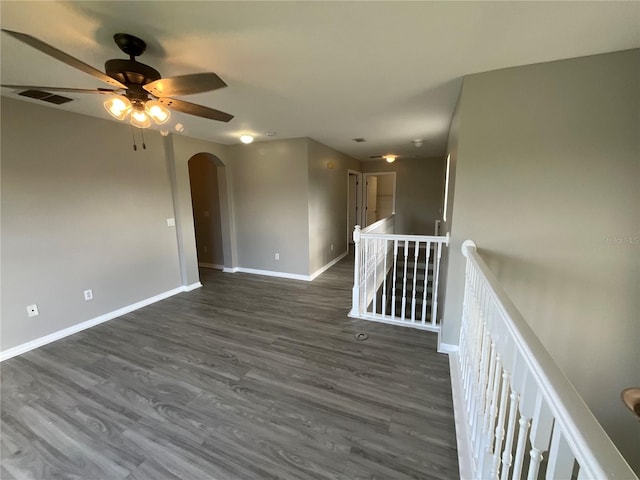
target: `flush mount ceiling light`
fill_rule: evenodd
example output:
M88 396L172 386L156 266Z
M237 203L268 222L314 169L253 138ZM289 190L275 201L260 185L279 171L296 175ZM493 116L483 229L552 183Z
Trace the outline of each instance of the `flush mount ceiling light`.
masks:
M394 155L390 154L388 155L384 155L383 157L388 163L392 163L396 160L397 156L398 155Z
M244 134L240 136L240 141L245 144L249 144L253 142L254 141L254 137L250 135L246 134Z

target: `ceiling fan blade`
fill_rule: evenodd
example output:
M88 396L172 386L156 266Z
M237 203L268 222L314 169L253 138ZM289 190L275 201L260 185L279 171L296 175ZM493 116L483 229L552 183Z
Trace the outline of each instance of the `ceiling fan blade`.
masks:
M13 85L1 84L0 87L15 89L26 90L39 90L53 92L81 93L88 93L92 94L96 93L101 94L112 94L118 92L118 90L105 88L89 89L70 88L58 87L33 86L27 85Z
M112 86L119 88L127 88L125 85L107 75L101 71L42 41L30 35L4 29L2 31L22 42L66 64L92 76Z
M227 85L219 76L214 73L204 73L185 75L160 79L142 86L146 91L157 97L162 97L188 95L210 91L226 87Z
M234 116L224 112L207 107L171 98L166 97L158 99L158 102L163 105L174 110L184 113L209 119L225 122L229 122Z

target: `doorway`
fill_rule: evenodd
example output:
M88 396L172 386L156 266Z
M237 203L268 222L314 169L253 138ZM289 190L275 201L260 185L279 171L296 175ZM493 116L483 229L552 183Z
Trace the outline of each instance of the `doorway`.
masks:
M364 217L364 226L366 227L374 223L395 213L396 187L396 172L378 172L376 173L365 173L364 176L365 203L364 208L365 212Z
M229 255L228 244L225 240L225 234L228 229L228 219L225 210L227 204L226 191L226 169L223 163L214 155L206 153L199 153L189 159L188 166L196 245L196 250L199 267L218 269L222 270L226 264L225 260Z

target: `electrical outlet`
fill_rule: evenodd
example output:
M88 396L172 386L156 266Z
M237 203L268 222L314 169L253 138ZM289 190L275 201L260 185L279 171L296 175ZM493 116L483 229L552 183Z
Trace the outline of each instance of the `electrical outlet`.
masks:
M280 258L280 257L279 253L275 253L275 260L279 260Z
M37 316L39 315L39 311L37 306L38 305L34 304L26 307L27 311L28 317L32 317Z
M88 301L93 299L93 294L91 289L84 291L84 297L85 301Z
M176 226L175 225L175 219L173 218L169 218L165 221L167 221L167 226L170 227Z

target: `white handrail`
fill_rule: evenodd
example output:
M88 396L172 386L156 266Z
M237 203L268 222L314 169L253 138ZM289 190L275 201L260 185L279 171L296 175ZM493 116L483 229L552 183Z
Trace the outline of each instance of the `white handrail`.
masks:
M383 218L368 226L361 230L361 234L378 233L388 233L394 231L395 214L390 215L390 216Z
M349 314L352 317L430 330L439 330L438 315L438 278L443 245L448 245L448 236L400 235L393 233L394 225L393 215L375 223L363 230L356 226L354 232L355 256L352 308Z
M470 432L473 455L472 467L475 478L518 478L525 463L523 446L530 426L529 440L531 444L528 478L536 478L543 455L548 450L547 478L561 478L562 474L570 477L576 462L579 469L578 479L638 479L576 391L501 287L496 278L478 253L474 242L468 241L463 244L463 253L467 259L467 270L459 355L460 375L466 401L466 422ZM514 445L516 424L515 418L519 412L518 446ZM514 447L516 451L515 462L512 456ZM513 466L512 477L507 476Z

